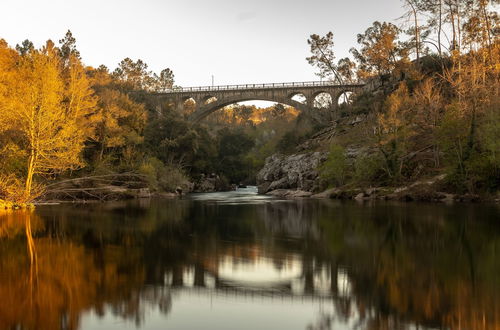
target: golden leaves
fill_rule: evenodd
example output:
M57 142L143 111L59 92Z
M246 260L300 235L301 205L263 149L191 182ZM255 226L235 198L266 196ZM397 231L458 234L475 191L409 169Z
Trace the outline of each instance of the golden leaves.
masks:
M59 53L51 42L47 42L46 46L39 50L32 50L23 55L18 54L4 43L0 45L0 132L9 132L0 137L5 145L14 144L27 152L26 169L25 200L33 199L31 188L33 175L38 174L51 174L68 169L74 169L82 165L80 154L85 140L93 133L93 123L91 118L96 109L96 101L84 68L77 58L71 57L67 66L63 66Z

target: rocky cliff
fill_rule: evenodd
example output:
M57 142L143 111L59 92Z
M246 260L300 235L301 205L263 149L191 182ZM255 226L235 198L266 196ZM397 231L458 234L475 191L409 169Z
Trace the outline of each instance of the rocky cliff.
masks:
M257 175L257 182L259 193L265 193L276 190L289 189L303 191L314 192L319 190L319 174L317 169L320 164L326 160L327 156L327 152L305 152L307 153L296 154L287 156L278 154L273 155L267 158L265 165Z

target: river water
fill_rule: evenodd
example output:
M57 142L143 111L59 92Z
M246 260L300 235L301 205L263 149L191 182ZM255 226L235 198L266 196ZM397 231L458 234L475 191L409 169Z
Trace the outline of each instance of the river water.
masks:
M357 203L326 200L280 200L257 195L254 187L227 193L194 194L181 200L144 200L114 203L41 206L33 212L0 213L0 329L261 329L500 329L500 209L498 205L442 204Z

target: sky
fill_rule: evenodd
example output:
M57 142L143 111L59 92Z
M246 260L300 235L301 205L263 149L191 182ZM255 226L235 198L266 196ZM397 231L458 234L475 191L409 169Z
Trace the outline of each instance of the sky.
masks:
M151 70L157 73L167 67L174 71L176 84L184 87L212 85L212 75L215 85L284 82L314 81L319 79L315 74L315 69L304 60L309 54L308 37L313 33L323 35L330 31L334 32L335 50L338 58L347 56L350 48L356 45L356 35L364 31L376 20L394 22L404 12L400 0L180 0L0 0L0 36L13 46L28 38L39 48L48 38L58 42L70 28L77 41L77 46L85 64L96 67L102 64L113 70L123 58L140 59L146 62Z

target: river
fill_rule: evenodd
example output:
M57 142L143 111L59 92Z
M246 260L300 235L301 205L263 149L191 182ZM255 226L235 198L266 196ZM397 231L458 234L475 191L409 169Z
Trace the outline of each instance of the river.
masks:
M0 329L89 329L229 329L316 330L337 329L500 329L500 206L485 204L429 204L376 202L372 203L343 202L330 200L283 200L257 195L254 186L232 192L188 195L181 200L143 200L89 204L73 204L39 207L33 212L0 212Z

